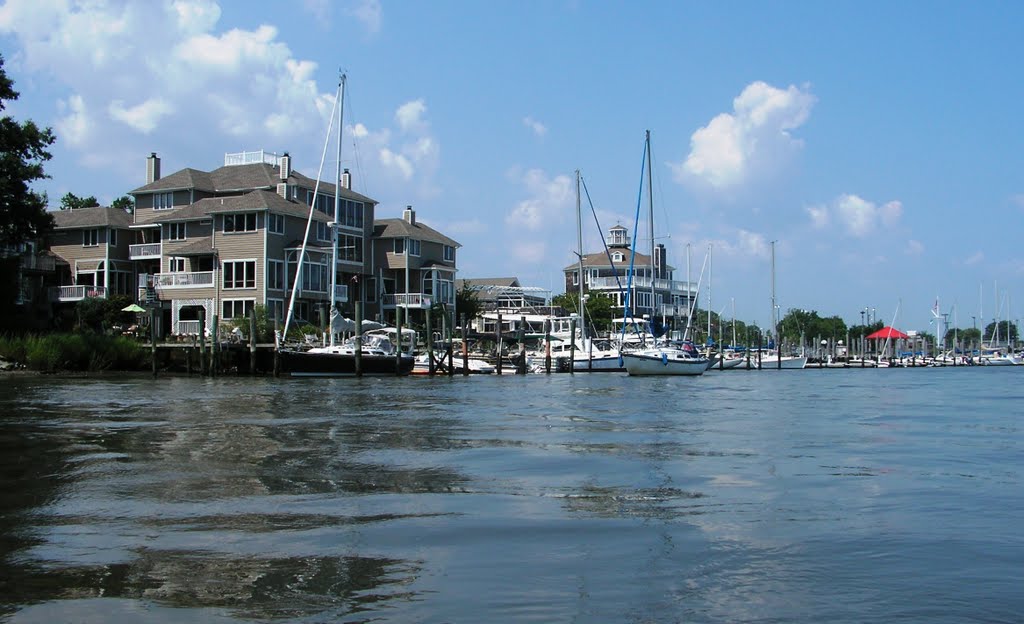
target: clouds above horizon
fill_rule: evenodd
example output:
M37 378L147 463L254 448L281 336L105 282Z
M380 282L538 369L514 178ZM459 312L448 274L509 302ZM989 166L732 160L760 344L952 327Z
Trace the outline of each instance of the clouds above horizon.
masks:
M768 179L787 166L803 147L803 142L789 133L805 123L816 101L808 86L779 89L762 81L757 81L748 85L733 101L733 110L718 115L691 135L689 153L683 162L669 164L676 181L694 190L728 192Z
M856 238L862 238L872 234L882 228L895 226L901 219L903 210L902 203L896 199L879 205L852 194L843 194L828 204L807 207L805 210L811 220L811 224L814 229L822 230L831 228L834 224L837 228L837 233Z

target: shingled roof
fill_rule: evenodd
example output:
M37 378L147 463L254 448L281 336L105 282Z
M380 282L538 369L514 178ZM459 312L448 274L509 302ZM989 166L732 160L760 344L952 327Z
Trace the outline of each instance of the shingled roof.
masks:
M91 207L69 210L53 211L55 229L60 230L102 227L128 228L132 223L132 215L120 208L104 207Z
M394 218L392 219L376 219L374 223L374 237L383 239L410 238L418 240L438 243L455 247L461 247L459 243L424 224L417 222L412 224L403 219Z
M274 192L266 190L256 190L245 194L203 199L193 204L170 210L155 212L146 223L165 223L197 220L207 218L214 214L223 213L256 212L267 211L274 213L303 218L309 218L309 207L304 203L286 199ZM326 222L331 220L329 216L318 211L314 211L313 219Z

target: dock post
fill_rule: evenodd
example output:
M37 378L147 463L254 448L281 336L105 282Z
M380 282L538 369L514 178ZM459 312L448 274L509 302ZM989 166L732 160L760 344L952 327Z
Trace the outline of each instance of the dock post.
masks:
M517 368L517 374L526 375L526 346L525 342L526 320L525 315L521 317L521 321L518 332L519 350L519 362Z
M156 339L156 308L154 307L150 309L150 327L151 349L151 361L152 373L153 379L157 377Z
M199 308L199 334L200 356L200 374L205 376L207 374L206 343L205 339L206 317L205 305Z
M249 315L250 341L250 375L256 375L256 318L255 309L251 309Z
M191 343L185 350L186 356L185 355L186 371L188 376L191 376L192 372L192 362L193 352L195 348L195 340L193 339Z
M354 321L355 325L354 356L354 370L356 378L362 376L361 350L362 344L362 303L358 297L355 302L355 317Z
M452 343L454 335L454 311L450 319L446 309L443 305L442 310L442 336L444 337L445 351L445 355L441 356L447 358L448 366L447 375L451 378L454 374L454 356Z
M551 323L551 319L545 319L544 323L545 341L545 374L551 374L551 347L550 343Z
M402 337L402 321L401 316L396 307L396 322L397 344L395 365L396 369L395 373L397 377L401 374Z
M431 311L429 307L425 311L426 334L427 342L428 368L428 375L432 377L435 375L435 361L434 357L432 324Z
M574 365L576 350L576 344L575 340L576 332L576 318L571 318L569 322L570 324L570 355L569 370L570 374L574 374Z
M468 359L467 326L466 325L466 315L462 313L461 318L462 357L463 363L463 376L468 376L469 372Z
M496 347L497 353L496 374L501 375L503 370L502 355L502 315L499 311L497 315L496 334Z
M274 321L275 329L275 342L273 352L273 375L275 378L280 376L279 353L280 342L283 337L279 337L279 321L276 317Z
M218 315L214 314L212 317L212 322L210 348L210 376L213 377L217 375L219 367L218 330Z

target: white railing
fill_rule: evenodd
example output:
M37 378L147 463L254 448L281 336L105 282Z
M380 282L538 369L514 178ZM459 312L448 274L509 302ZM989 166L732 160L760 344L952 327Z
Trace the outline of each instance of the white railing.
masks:
M83 285L79 286L60 286L55 289L55 298L59 301L77 301L89 298L106 298L107 294L105 287L101 287L88 285Z
M206 272L181 272L161 273L153 274L153 285L157 288L198 288L213 287L215 284L215 272L210 271Z
M625 288L629 279L625 276L620 276L617 282L615 277L590 277L588 283L589 287L595 289L619 289L619 282ZM655 279L654 284L656 290L669 291L676 293L687 293L693 290L688 286L687 282L673 280ZM632 282L633 287L639 289L651 287L651 279L647 277L635 276Z
M432 300L431 296L423 293L397 293L395 294L386 294L382 296L382 302L384 306L415 308L429 308L432 304Z
M146 244L142 244L130 245L129 249L130 259L135 260L160 258L162 255L162 243L148 243Z
M229 166L263 163L274 165L278 165L278 155L274 153L258 150L256 151L247 151L225 154L224 165Z
M174 333L178 335L194 335L198 336L200 332L200 320L178 320Z

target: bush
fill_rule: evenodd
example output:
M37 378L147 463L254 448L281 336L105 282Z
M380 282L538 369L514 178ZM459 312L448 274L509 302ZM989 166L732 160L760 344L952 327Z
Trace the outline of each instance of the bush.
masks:
M0 356L40 372L68 371L143 370L148 360L148 351L139 343L129 338L120 336L115 337L89 333L74 333L70 334L52 334L39 336L9 337L0 338Z

